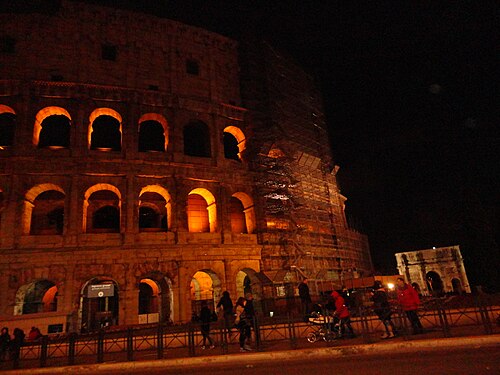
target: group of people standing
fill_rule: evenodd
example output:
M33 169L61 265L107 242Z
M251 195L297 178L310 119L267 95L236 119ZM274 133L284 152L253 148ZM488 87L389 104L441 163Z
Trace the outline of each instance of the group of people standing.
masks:
M202 349L210 348L211 349L215 348L215 343L213 339L210 335L210 323L218 320L221 314L226 328L230 333L233 327L237 328L239 332L239 339L240 351L243 352L254 350L250 347L251 335L251 330L254 324L255 312L253 301L253 294L247 293L245 297L239 297L235 305L233 305L233 302L228 291L224 291L221 298L216 306L218 314L210 309L206 301L202 301L202 307L200 313L199 320L201 324L200 328L202 335Z
M3 327L0 334L0 361L5 361L7 358L7 354L9 354L10 359L16 362L19 360L21 347L24 343L25 338L25 334L23 330L19 328L15 328L13 332L13 337L11 337L8 327ZM37 328L33 327L32 330L35 329L39 331Z
M419 319L417 312L420 305L420 299L416 290L409 284L405 283L404 278L397 278L397 302L408 319L411 325L413 334L419 334L423 333L423 327ZM371 298L373 302L373 308L375 313L384 326L385 331L381 337L384 339L392 338L397 335L396 328L392 320L392 316L393 310L386 290L380 281L375 281L371 293ZM334 310L329 314L339 321L342 337L346 333L351 337L355 337L354 331L350 323L350 313L346 302L346 298L338 292L334 290L330 295L330 300L327 305L329 310ZM301 302L303 315L307 317L311 310L312 302L308 285L308 280L304 279L298 286L299 295Z

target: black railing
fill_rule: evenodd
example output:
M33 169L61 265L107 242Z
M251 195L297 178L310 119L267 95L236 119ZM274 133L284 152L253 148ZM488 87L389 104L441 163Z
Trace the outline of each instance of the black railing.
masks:
M45 336L36 342L27 342L22 348L20 358L0 363L0 369L56 366L57 365L74 365L84 363L101 363L109 361L127 361L195 356L208 353L221 354L237 352L239 332L235 327L226 327L224 319L211 324L211 336L217 344L213 351L201 350L202 342L200 323L196 322L180 325L158 325L129 327L125 329L108 329L89 334L71 334L54 338ZM500 333L500 296L493 297L487 296L478 298L462 300L456 299L434 299L426 300L418 314L426 332L448 337L456 335ZM255 350L272 350L271 345L282 342L281 349L289 348L294 349L308 342L304 339L315 329L313 325L298 315L283 315L273 316L258 315L253 322L252 333L252 344ZM352 323L361 342L373 343L385 328L369 306L360 306L351 310ZM404 312L395 307L392 317L398 332L405 339L410 339L411 330ZM327 345L339 344L328 339Z

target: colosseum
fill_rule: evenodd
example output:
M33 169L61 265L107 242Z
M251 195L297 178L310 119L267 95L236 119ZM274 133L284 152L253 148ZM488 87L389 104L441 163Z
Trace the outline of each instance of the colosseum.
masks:
M0 13L0 283L0 318L3 324L25 328L38 325L42 332L87 332L105 325L130 325L189 321L204 300L214 305L226 289L235 298L252 291L260 311L278 310L297 295L297 283L308 277L312 294L340 287L347 279L373 272L366 236L349 227L344 212L346 198L340 193L321 102L321 96L310 77L291 58L262 41L236 41L212 32L151 15L64 0L48 11L35 10Z

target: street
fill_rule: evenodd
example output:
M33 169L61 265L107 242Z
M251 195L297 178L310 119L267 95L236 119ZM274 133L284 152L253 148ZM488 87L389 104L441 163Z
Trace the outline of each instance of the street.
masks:
M398 374L418 375L447 374L500 374L500 345L493 347L483 347L447 350L436 349L431 351L419 351L388 355L365 355L340 357L320 359L297 358L292 360L267 362L242 362L235 366L234 362L227 364L214 365L207 363L195 367L191 366L134 370L127 370L127 374L147 374L151 375L160 374L208 374L212 375L223 374L261 374L265 375L278 374L296 375L307 374L379 374L383 375ZM123 374L123 371L115 372L107 370L107 375L116 374Z

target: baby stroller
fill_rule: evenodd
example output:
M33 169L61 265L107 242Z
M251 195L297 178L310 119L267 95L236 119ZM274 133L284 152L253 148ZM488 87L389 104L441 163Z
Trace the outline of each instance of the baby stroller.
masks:
M313 343L321 339L327 342L340 338L341 334L340 326L340 322L338 318L333 317L328 314L327 310L323 309L320 305L315 305L315 310L309 315L308 321L314 329L314 331L309 333L306 337L309 343Z

